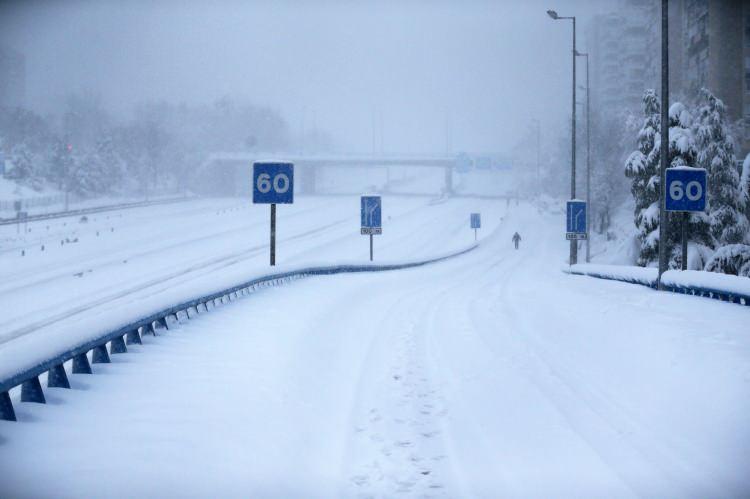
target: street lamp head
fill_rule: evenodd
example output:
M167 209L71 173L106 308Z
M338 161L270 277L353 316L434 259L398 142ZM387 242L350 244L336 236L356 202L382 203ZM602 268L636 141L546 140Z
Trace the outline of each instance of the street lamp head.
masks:
M553 19L555 20L559 19L559 17L556 11L552 10L547 10L547 14Z
M575 51L575 55L581 57L588 57L588 53L583 53L576 50Z

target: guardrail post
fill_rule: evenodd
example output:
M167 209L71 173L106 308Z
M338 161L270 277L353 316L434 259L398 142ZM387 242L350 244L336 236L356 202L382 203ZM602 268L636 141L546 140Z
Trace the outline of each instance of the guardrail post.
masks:
M150 331L153 336L157 336L157 329L167 329L166 321L163 317L162 319L158 319L152 322L151 325L151 331Z
M5 392L0 393L0 420L11 421L17 421L15 414L9 394L6 390Z
M165 316L163 320L166 326L166 329L169 330L176 329L176 328L179 323L177 318L174 314L170 314L166 316Z
M73 356L72 373L77 374L92 374L92 370L86 352Z
M186 312L182 310L178 311L174 314L178 325L181 325L187 322L188 317L186 317Z
M47 403L46 402L38 376L34 376L34 377L22 383L21 394L21 402Z
M122 336L117 336L111 340L110 347L110 354L119 354L127 352L127 347L124 340Z
M141 336L139 331L138 328L126 333L126 343L127 345L138 344L142 344Z
M92 351L92 364L101 363L110 363L110 359L106 347L106 343L101 345L94 347Z
M69 381L63 364L57 365L48 370L47 386L50 387L66 388L69 389L70 387Z

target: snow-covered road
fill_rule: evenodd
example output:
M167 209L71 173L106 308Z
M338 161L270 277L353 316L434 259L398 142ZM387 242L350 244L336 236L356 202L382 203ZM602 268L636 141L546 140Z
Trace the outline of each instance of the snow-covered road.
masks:
M750 492L750 341L748 308L699 298L656 292L644 287L563 274L559 268L568 247L560 232L561 215L544 215L525 205L511 208L495 231L474 252L447 262L407 271L312 278L262 291L199 318L113 358L113 364L93 366L98 376L72 375L73 390L49 389L47 405L16 404L19 423L0 422L0 497L631 497L731 497ZM337 248L344 254L363 242L342 237L299 243L299 259ZM437 232L424 225L423 233L390 241L394 248L420 248L420 240L438 244ZM514 251L509 238L516 229L522 232L521 250ZM435 221L449 212L437 210ZM463 205L459 218L467 224Z

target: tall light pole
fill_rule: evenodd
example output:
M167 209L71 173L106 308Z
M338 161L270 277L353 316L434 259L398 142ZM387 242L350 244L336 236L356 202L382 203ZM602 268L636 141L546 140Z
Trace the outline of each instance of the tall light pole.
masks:
M575 16L570 17L560 16L553 10L548 10L547 13L553 20L572 20L573 31L572 64L573 62L572 81L572 122L571 135L572 139L571 164L571 199L576 199L576 20ZM577 240L570 240L570 257L569 262L572 265L577 263Z
M590 262L590 228L591 221L590 214L591 210L590 197L590 180L591 176L590 159L590 97L589 74L589 54L585 53L575 52L578 57L585 57L586 61L586 212L586 218L587 222L586 227L587 236L586 241L586 263Z
M663 290L662 275L667 269L666 235L667 215L665 207L665 177L668 164L669 134L669 75L668 52L668 0L662 0L661 5L661 87L662 92L661 111L660 180L659 194L660 198L659 227L659 257L658 280L658 288Z

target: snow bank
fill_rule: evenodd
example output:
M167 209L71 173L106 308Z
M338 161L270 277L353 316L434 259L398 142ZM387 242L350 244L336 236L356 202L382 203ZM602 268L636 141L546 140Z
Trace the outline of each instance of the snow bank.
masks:
M658 270L655 268L633 266L596 264L577 264L572 266L563 268L565 272L578 275L585 275L599 278L615 280L639 284L654 287L658 276Z
M676 270L669 270L663 274L662 281L671 291L682 292L732 301L739 303L739 299L744 300L745 305L750 305L750 278L710 272L689 270L684 271ZM578 264L562 269L567 273L639 284L655 288L658 276L658 269L633 266L627 266L592 264Z
M717 293L721 293L737 295L750 299L750 278L745 277L702 271L689 270L683 271L671 270L664 273L662 277L663 283L668 286L683 288L688 288L705 290Z

